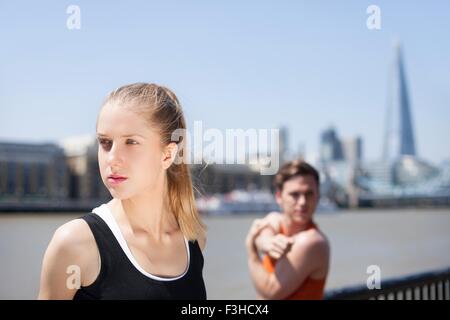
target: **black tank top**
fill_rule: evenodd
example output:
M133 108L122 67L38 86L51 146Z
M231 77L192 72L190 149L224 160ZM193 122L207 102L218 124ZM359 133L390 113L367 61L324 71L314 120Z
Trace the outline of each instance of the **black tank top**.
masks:
M96 280L90 285L79 289L74 296L73 300L98 299L128 299L189 300L206 299L206 291L202 273L204 261L202 253L197 241L189 241L190 256L188 269L184 275L180 278L172 280L159 280L148 277L139 271L131 262L128 258L111 230L107 224L101 217L94 213L90 213L82 217L88 224L96 241L100 256L101 261L99 274Z

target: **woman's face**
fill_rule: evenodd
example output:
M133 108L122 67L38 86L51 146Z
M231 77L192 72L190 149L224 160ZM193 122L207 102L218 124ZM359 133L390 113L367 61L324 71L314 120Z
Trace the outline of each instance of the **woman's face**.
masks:
M136 195L151 191L159 183L163 182L163 153L159 135L156 131L151 129L148 123L142 117L135 113L120 106L113 104L106 104L102 109L99 116L97 126L97 138L99 143L98 154L99 167L102 179L105 185L113 197L121 200L128 199Z

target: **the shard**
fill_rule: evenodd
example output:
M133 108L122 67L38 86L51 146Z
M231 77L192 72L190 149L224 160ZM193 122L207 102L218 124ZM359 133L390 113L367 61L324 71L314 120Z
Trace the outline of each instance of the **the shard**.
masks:
M409 97L401 48L399 43L395 42L395 56L391 72L391 76L389 80L389 89L388 93L386 126L385 131L383 157L385 161L395 161L405 155L415 156L416 152Z

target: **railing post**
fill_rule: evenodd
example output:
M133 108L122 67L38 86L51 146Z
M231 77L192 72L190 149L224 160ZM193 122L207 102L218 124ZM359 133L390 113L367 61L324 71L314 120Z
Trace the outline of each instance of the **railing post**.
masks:
M422 298L422 287L420 286L418 287L417 288L417 292L415 289L415 298L413 299L417 300L421 300Z
M445 291L445 300L450 300L450 291L449 280L447 279L444 284L445 284L444 293Z

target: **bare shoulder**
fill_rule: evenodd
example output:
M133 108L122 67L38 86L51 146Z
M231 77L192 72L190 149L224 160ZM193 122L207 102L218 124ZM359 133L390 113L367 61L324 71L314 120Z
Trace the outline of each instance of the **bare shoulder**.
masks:
M295 236L295 240L293 248L297 248L299 250L305 250L309 252L316 254L314 255L328 256L330 249L329 242L327 238L320 230L316 229L311 229L300 233Z
M90 244L95 244L95 240L89 227L86 222L82 219L74 219L62 225L56 230L50 243L57 248L67 250L76 250L84 247Z
M58 253L62 258L66 257L69 259L75 260L80 266L84 267L84 275L93 273L89 272L92 268L96 271L98 264L98 258L99 254L96 242L91 230L86 221L82 219L74 219L59 227L56 231L50 245L52 245L56 248Z
M85 221L81 219L76 219L68 222L58 228L55 232L48 246L43 259L41 277L41 283L40 287L39 298L44 299L63 299L73 297L76 291L66 287L66 283L68 275L74 268L80 272L80 285L86 285L90 278L94 277L99 265L98 256L98 251L95 240L89 227Z
M282 214L278 212L272 211L274 212L271 212L264 217L263 220L267 221L270 227L276 232L279 230L282 218Z

